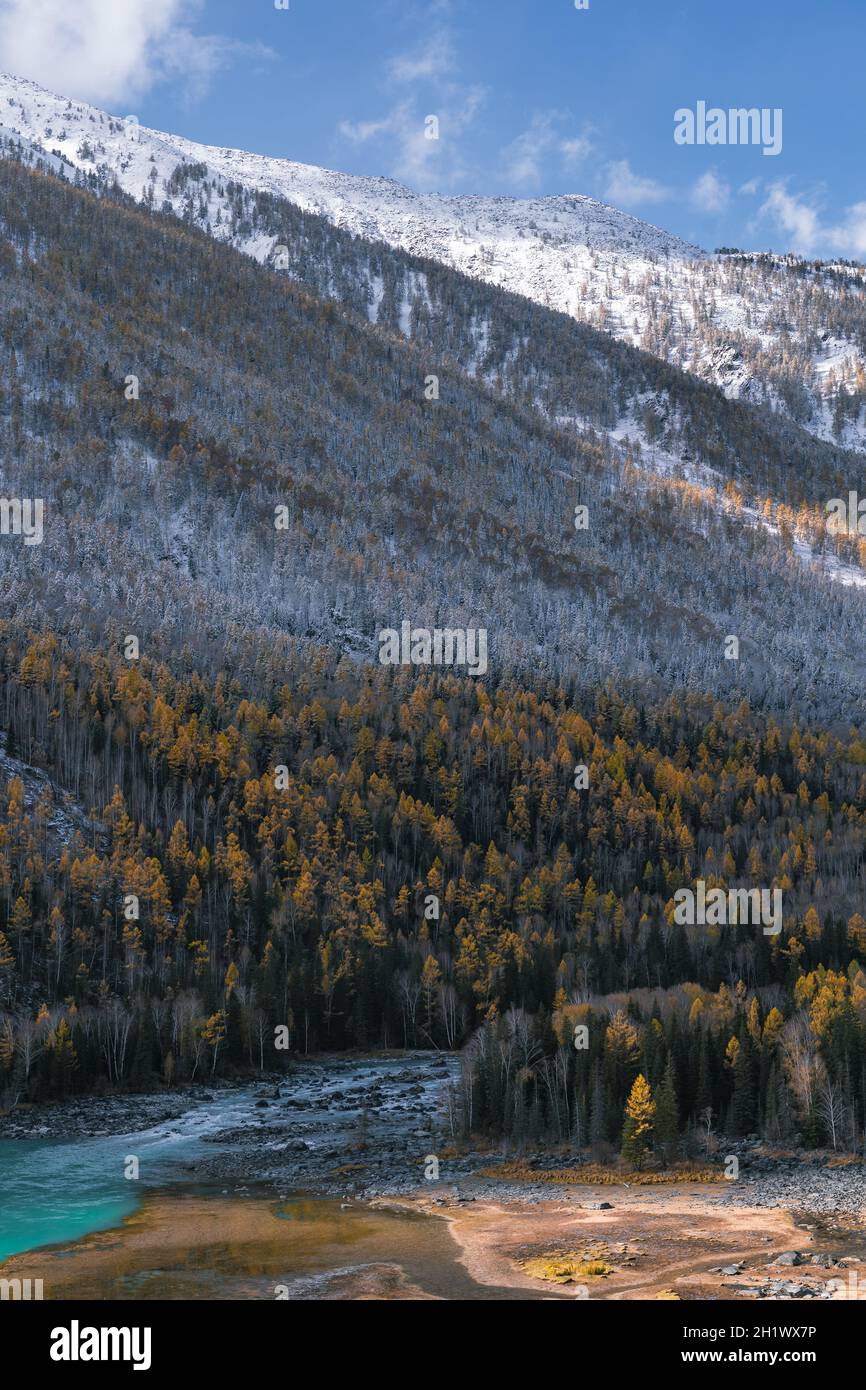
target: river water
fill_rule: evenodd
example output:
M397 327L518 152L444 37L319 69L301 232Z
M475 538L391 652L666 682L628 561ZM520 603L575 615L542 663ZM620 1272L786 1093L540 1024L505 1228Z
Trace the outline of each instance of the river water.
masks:
M75 1239L93 1231L113 1226L139 1207L145 1190L184 1181L183 1162L192 1162L214 1148L203 1139L231 1125L241 1125L254 1114L255 1095L250 1089L223 1097L190 1111L179 1118L133 1135L116 1135L66 1140L53 1138L0 1141L0 1259L44 1245ZM131 1156L138 1159L139 1179L126 1178Z
M517 1291L475 1283L460 1260L460 1251L445 1219L403 1207L323 1197L231 1181L205 1183L192 1171L221 1150L220 1136L261 1125L260 1090L250 1087L217 1096L178 1117L134 1134L79 1138L35 1138L0 1141L0 1277L42 1280L45 1298L128 1299L514 1299ZM127 1178L135 1159L139 1177Z

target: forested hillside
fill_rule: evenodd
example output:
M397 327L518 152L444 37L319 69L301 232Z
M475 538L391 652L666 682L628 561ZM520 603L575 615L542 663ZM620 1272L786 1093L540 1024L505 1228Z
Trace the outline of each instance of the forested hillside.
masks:
M804 714L846 719L862 708L864 663L860 642L866 599L858 586L841 587L797 553L793 516L768 514L777 530L748 521L736 483L729 478L723 509L713 488L652 473L598 436L575 437L465 375L452 361L348 315L192 230L4 161L0 166L0 253L4 315L0 432L6 492L45 499L45 543L0 546L0 583L12 613L26 600L29 617L102 645L130 633L155 655L163 641L208 651L231 623L321 637L369 658L379 630L401 622L487 628L496 671L577 676L587 690L611 677L660 694L672 684L784 708L795 698ZM740 660L725 660L725 638L739 638ZM713 396L723 413L739 410L708 387L692 388ZM574 529L577 505L587 508L587 529ZM430 374L438 378L438 399L426 398ZM753 419L741 431L744 458Z
M143 205L250 252L277 273L309 289L319 300L341 306L341 316L365 325L373 323L411 341L433 360L448 362L570 435L598 432L613 442L630 439L649 470L674 468L681 478L695 475L718 492L732 479L747 499L794 511L791 521L812 542L824 540L822 521L826 499L844 489L859 466L859 455L845 446L845 431L837 431L824 443L802 427L805 416L794 399L803 390L801 365L786 354L786 386L791 408L777 409L779 393L747 393L736 404L685 365L673 369L655 339L650 350L638 350L598 327L590 327L568 314L461 273L436 260L364 238L295 203L239 181L215 177L206 164L182 161L173 170L161 202L150 182ZM727 258L714 272L742 275L759 264L765 278L755 291L773 300L772 264L741 256ZM9 158L74 177L70 169L8 140L1 144ZM76 183L125 202L106 168L96 171L75 171ZM834 407L841 418L859 420L863 400L841 388ZM816 310L814 294L800 313L833 325L829 303ZM854 314L859 303L857 274L851 271L851 303ZM741 350L728 344L727 354L716 355L720 369ZM215 198L221 208L216 229L206 214Z
M831 444L863 449L866 438L866 285L862 264L730 251L712 255L625 212L579 195L516 199L418 193L387 178L360 177L240 150L209 146L142 126L9 75L0 75L0 122L27 154L103 188L116 184L147 207L166 210L263 262L272 262L285 225L291 230L301 209L344 238L361 237L378 244L379 254L368 267L341 252L337 266L321 257L318 234L289 239L291 275L306 282L312 276L319 294L361 304L370 317L412 333L416 316L438 307L435 289L429 295L425 269L398 284L388 266L417 255L466 274L478 284L505 289L645 351L700 380L719 385L730 398L767 407ZM484 313L471 326L479 359L497 350L497 316Z
M0 453L5 494L44 499L45 541L0 540L0 719L11 776L0 807L0 1072L6 1103L108 1084L141 1087L282 1064L279 1029L292 1049L468 1045L463 1100L466 1126L619 1143L624 1103L640 1071L667 1100L670 1140L708 1109L735 1130L842 1144L864 1129L865 923L861 915L866 772L862 718L864 592L836 583L795 549L796 517L777 510L749 519L740 486L772 465L783 482L784 441L797 431L659 366L683 420L713 422L724 507L712 486L655 472L604 437L556 428L525 391L533 371L558 393L585 368L600 412L607 394L654 380L651 360L544 311L443 270L437 303L455 302L408 339L170 218L5 160L0 165ZM403 621L489 627L492 659L487 679L376 665L377 632ZM785 907L778 935L749 924L681 926L674 918L674 893L702 878L709 886L779 889ZM501 360L526 336L519 383L482 382L465 357L479 299L502 327ZM842 485L833 451L800 436L803 452L788 478ZM75 798L76 812L59 819L52 782L33 783L34 765ZM740 637L739 660L724 657L728 635ZM588 529L575 530L575 506L588 508Z
M863 1126L866 922L860 914L866 810L866 742L781 728L743 707L729 714L699 699L636 708L609 690L585 706L562 688L487 687L468 678L396 676L284 642L273 651L232 646L216 679L74 650L49 637L22 641L4 630L2 706L11 755L46 766L93 814L90 834L78 829L56 853L46 847L51 794L27 810L20 779L9 781L2 809L1 1062L7 1096L56 1094L106 1081L143 1085L280 1062L275 1029L286 1027L292 1047L460 1046L474 1033L473 1121L508 1127L570 1132L573 1105L593 1108L596 1141L617 1139L626 1089L642 1068L655 1085L673 1057L682 1123L709 1105L722 1117L733 1099L734 1129L822 1135L821 1089L835 1084L847 1128ZM784 921L778 936L750 924L683 927L674 922L674 892L698 878L725 888L764 882L783 891ZM590 1027L590 1050L575 1051L570 1033L581 1020ZM576 765L588 769L588 789L574 790Z

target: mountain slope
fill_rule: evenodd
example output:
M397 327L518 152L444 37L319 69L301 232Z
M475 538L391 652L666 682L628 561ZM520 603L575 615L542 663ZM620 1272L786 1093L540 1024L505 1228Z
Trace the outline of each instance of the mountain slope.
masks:
M866 281L860 266L811 264L791 257L711 256L667 233L588 198L576 196L522 200L416 194L389 179L355 177L279 159L203 145L111 117L86 104L55 96L27 81L0 76L0 127L94 179L115 181L133 197L172 211L262 261L273 256L275 243L245 218L233 216L236 188L282 198L359 236L440 261L473 277L510 290L611 333L721 387L729 397L764 403L794 419L816 437L858 450L866 445Z
M590 688L612 676L645 695L672 685L850 720L863 704L864 663L860 649L866 597L802 565L784 536L748 526L705 488L641 472L603 440L551 428L534 406L520 406L390 330L369 324L173 220L4 161L0 163L0 280L4 329L0 350L0 450L4 494L45 499L45 542L30 548L8 535L0 546L0 595L11 623L66 633L85 646L115 646L134 633L151 655L181 652L209 664L239 638L277 650L286 633L333 643L359 659L376 660L380 630L401 624L488 629L491 673L541 673ZM724 641L732 633L741 639L740 661L725 660ZM439 400L427 399L424 385L431 368L440 376ZM575 531L575 504L588 507L589 529ZM274 528L277 507L285 508L285 528Z
M636 458L643 466L673 472L721 492L732 481L743 493L744 515L763 514L768 500L794 510L803 554L819 553L825 548L824 509L827 498L845 493L860 470L860 461L835 444L818 443L800 426L764 405L727 405L724 396L694 376L564 315L451 270L431 258L415 256L356 236L286 199L213 178L204 164L178 164L167 183L166 213L177 209L186 225L204 227L232 246L241 246L314 293L410 339L432 358L448 360L525 408L534 405L555 427L579 434L602 431L616 452ZM56 172L64 167L59 156L40 157L33 146L13 146L6 153ZM226 202L226 216L211 226L203 212L217 200ZM103 168L86 179L92 188L114 187ZM856 546L836 539L848 564L859 561ZM144 205L152 209L157 201L149 196Z

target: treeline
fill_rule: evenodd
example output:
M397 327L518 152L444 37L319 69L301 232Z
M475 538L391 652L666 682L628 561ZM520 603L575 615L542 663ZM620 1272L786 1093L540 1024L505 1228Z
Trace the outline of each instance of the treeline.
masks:
M797 977L791 990L720 986L715 993L693 984L660 991L643 990L578 1005L562 1003L531 1018L520 1009L483 1024L465 1051L460 1092L465 1133L506 1136L518 1144L566 1143L604 1163L620 1153L628 1163L640 1165L651 1152L660 1163L716 1153L719 1136L758 1136L770 1143L830 1147L851 1152L866 1152L866 976L855 961L843 973L820 967Z

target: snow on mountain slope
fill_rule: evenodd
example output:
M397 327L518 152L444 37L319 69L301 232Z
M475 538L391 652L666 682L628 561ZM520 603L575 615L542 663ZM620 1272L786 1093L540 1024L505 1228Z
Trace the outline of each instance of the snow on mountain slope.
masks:
M418 194L385 177L360 177L237 150L208 146L140 126L134 118L115 118L85 103L55 96L29 81L0 74L0 124L33 144L63 157L78 169L114 175L123 189L136 198L146 196L156 169L156 204L174 200L164 187L180 161L207 164L210 173L286 199L366 238L382 240L410 252L442 260L467 273L560 307L563 296L576 314L580 303L580 287L575 278L587 257L576 260L574 253L598 251L630 257L637 269L670 257L689 260L703 253L678 238L587 197L577 195L527 200Z
M418 194L387 178L353 176L275 158L201 144L140 126L134 118L115 118L82 102L56 96L26 80L0 75L0 126L37 148L98 179L115 179L126 192L158 209L170 209L263 262L273 260L274 242L234 216L231 184L281 197L362 237L440 261L464 273L522 295L602 329L720 386L730 397L765 403L790 415L817 437L856 449L866 448L866 279L858 266L809 264L792 257L710 255L672 235L592 199L577 195L528 199Z

